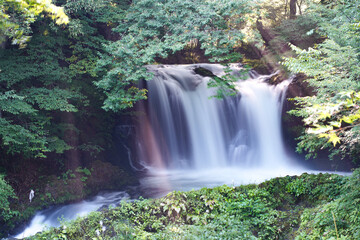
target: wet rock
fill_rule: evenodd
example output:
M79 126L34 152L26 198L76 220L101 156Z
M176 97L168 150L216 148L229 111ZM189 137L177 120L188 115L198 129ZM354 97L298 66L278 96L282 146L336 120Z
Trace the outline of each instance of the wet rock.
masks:
M198 67L194 69L194 71L195 73L204 77L216 77L216 75L214 74L209 70L205 68L201 67Z
M286 97L289 98L300 97L311 96L315 94L315 93L314 89L310 86L309 86L308 82L306 82L307 77L303 74L297 74L297 75L293 77L293 81L291 83L288 88Z

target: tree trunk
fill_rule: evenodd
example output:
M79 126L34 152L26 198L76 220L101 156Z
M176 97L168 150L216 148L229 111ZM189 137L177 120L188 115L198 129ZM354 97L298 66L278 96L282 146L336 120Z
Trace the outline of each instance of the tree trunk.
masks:
M62 118L63 122L68 124L74 127L69 127L65 130L64 134L64 138L65 142L73 148L65 152L65 165L66 169L69 169L74 170L80 166L81 166L81 159L79 150L77 148L79 145L79 137L78 133L75 129L75 126L76 120L73 112L62 112Z
M301 0L299 1L301 2L297 1L297 6L299 11L299 15L302 15L302 10L301 5L302 7L303 0Z
M290 0L290 19L295 19L296 17L296 6L297 0Z

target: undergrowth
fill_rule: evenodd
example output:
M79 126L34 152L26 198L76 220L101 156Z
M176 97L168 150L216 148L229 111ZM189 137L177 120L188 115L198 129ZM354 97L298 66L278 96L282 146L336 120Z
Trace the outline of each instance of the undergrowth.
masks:
M80 218L72 222L65 222L61 228L52 228L31 238L35 240L50 239L183 239L360 239L360 170L356 170L352 176L347 177L330 174L320 174L316 175L306 174L299 176L275 178L258 185L247 185L236 187L222 186L211 189L205 188L196 191L182 192L175 191L159 199L141 199L131 202L122 202L120 206L99 212L94 212L85 218Z

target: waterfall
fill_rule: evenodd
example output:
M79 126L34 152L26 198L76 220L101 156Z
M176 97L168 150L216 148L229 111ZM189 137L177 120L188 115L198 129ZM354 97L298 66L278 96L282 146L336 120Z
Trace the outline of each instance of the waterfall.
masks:
M277 168L287 166L289 161L283 144L281 128L281 118L282 104L286 89L290 81L285 81L274 87L265 82L270 76L261 76L251 71L247 80L239 79L235 86L239 93L235 96L218 99L213 97L217 90L206 85L211 78L194 73L196 68L203 68L220 77L225 75L224 66L215 64L197 64L195 65L172 65L148 66L149 70L155 74L153 80L146 82L148 93L148 102L140 104L139 131L138 146L141 164L149 168L173 170L186 169L210 169L227 167L258 168ZM237 76L241 70L239 66L232 65L233 75Z
M276 86L272 86L265 82L272 76L261 76L251 71L246 81L240 79L236 83L237 95L221 99L213 98L217 90L206 85L211 78L197 74L195 70L201 68L209 70L211 74L221 77L225 74L223 66L214 64L196 64L198 65L154 66L147 67L154 73L154 79L145 83L148 90L148 100L138 104L138 120L139 126L136 134L138 155L135 159L139 161L129 164L137 170L148 169L147 173L140 180L141 185L136 189L143 197L160 197L173 190L187 190L218 186L223 184L234 185L256 183L275 177L299 174L306 170L301 167L297 166L285 151L281 130L281 113L286 89L290 81L284 81ZM128 199L129 195L124 192L115 192L98 195L93 199L69 205L53 207L49 209L37 212L27 228L15 237L20 238L30 236L43 229L47 226L59 226L58 218L72 219L79 215L83 216L92 211L104 206L117 205L123 199ZM129 136L133 133L131 125L123 125L115 129L123 135ZM233 76L238 76L241 70L241 66L233 65ZM128 147L129 137L121 143L131 157L131 153Z

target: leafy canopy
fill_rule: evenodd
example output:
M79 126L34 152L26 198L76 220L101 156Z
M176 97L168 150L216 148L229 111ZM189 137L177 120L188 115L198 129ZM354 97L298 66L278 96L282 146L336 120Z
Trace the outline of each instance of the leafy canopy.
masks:
M106 41L106 35L103 31L111 28L112 23L120 20L127 5L124 1L110 1L106 0L96 1L79 0L75 1L56 1L64 3L60 8L56 8L58 13L65 13L72 20L65 26L55 24L48 18L34 18L31 26L32 30L32 36L27 43L26 48L18 48L18 46L8 46L4 49L0 49L0 132L2 160L9 159L9 154L24 158L43 157L50 152L61 154L70 149L95 149L94 152L104 148L109 144L104 139L112 127L109 123L108 117L101 108L102 102L104 97L101 91L94 89L93 81L101 76L95 69L99 57L98 52L104 52L103 45ZM82 131L81 127L86 128L87 124L74 124L86 121L97 125L100 130L91 137L89 131ZM55 7L55 5L46 5L51 1L37 1L35 5L43 3L48 7ZM75 138L79 138L79 147L69 143ZM77 120L70 123L69 112ZM66 132L73 132L72 138L66 136ZM64 157L57 155L57 159Z
M1 50L2 57L0 61L0 68L2 71L0 77L0 83L1 87L0 94L0 136L2 145L5 147L7 153L14 154L22 154L26 157L43 157L45 152L53 151L50 146L62 146L63 151L67 149L66 144L57 136L50 134L54 112L74 112L78 109L70 102L81 97L75 90L67 89L66 86L70 81L66 69L60 66L58 59L62 57L61 49L62 45L61 42L55 40L55 36L44 36L34 35L31 41L26 49L17 49ZM54 47L58 51L50 49ZM60 35L57 39L62 39ZM43 41L40 45L37 43Z
M70 21L64 12L62 7L55 6L51 0L0 0L0 42L3 42L5 40L4 36L11 38L13 44L18 44L22 46L29 40L29 36L31 32L30 24L34 23L39 15L43 13L47 13L50 17L56 21L56 24L66 24Z
M133 106L136 101L146 98L146 90L138 88L136 84L139 80L151 79L152 75L147 70L145 66L149 64L156 64L156 58L165 58L170 55L185 48L194 42L200 44L206 55L212 57L211 61L226 61L230 52L238 45L245 36L240 30L246 19L246 14L251 13L251 3L245 0L229 0L223 1L197 0L164 0L160 1L144 0L137 0L132 3L123 19L118 22L114 31L119 34L119 40L106 45L106 52L99 62L99 68L106 73L105 77L96 82L97 86L105 91L107 98L104 104L104 109L116 111Z

